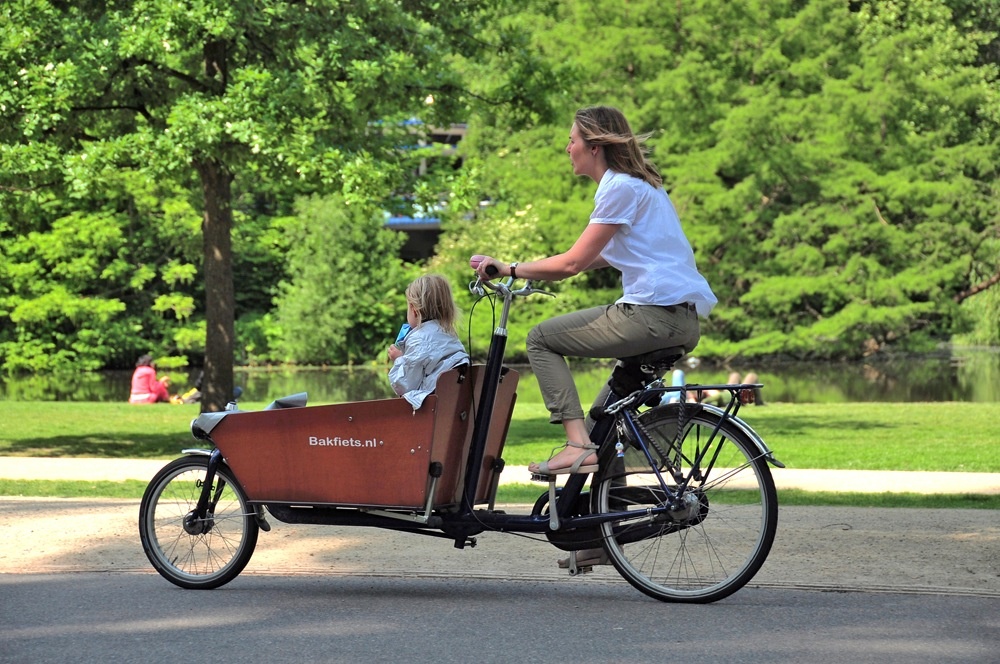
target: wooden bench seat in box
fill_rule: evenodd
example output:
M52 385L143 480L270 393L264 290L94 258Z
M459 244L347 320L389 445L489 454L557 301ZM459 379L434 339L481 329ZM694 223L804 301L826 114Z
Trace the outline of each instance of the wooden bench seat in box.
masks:
M419 509L426 506L432 462L440 463L443 469L434 495L434 507L445 507L460 502L474 419L472 404L474 386L482 384L482 366L452 370L441 375L435 393L427 397L420 409L415 411L406 400L399 398L297 408L227 413L211 430L211 436L252 501L291 504L321 504ZM501 453L515 399L517 372L508 371L499 389L484 465L487 470ZM491 499L495 486L490 473L484 473L477 488L477 503Z

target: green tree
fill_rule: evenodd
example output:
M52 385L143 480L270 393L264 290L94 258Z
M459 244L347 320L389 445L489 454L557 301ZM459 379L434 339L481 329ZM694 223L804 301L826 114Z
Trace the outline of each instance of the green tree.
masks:
M380 164L397 162L408 133L401 120L418 114L425 122L444 124L465 113L465 87L453 64L461 59L474 63L481 54L514 62L522 55L489 38L492 17L506 5L488 0L354 1L202 0L63 3L45 0L5 3L0 12L0 71L13 85L0 95L0 170L4 196L26 196L38 212L54 201L102 187L109 170L137 170L157 180L197 181L203 246L201 266L206 324L204 408L221 409L231 392L236 310L232 265L233 187L238 176L249 191L255 182L278 184L285 193L343 189L347 201L381 199L391 187ZM525 82L504 75L491 81L502 100L528 107L543 100L524 98ZM42 213L41 229L52 221Z
M0 268L0 311L9 324L0 325L0 361L7 372L36 371L96 370L107 366L132 367L137 356L151 350L157 357L188 349L180 341L199 326L193 315L199 294L194 291L200 248L195 239L199 216L188 203L184 192L157 185L135 172L108 173L101 193L67 203L52 201L45 210L52 220L46 229L0 237L5 260ZM26 208L7 207L10 218L16 219Z
M998 215L994 185L998 126L989 109L996 108L996 70L975 64L978 35L956 31L948 8L937 2L914 0L903 2L858 3L857 12L835 2L813 2L774 22L771 34L747 44L734 40L749 76L727 98L712 126L714 139L667 162L689 220L706 233L713 283L721 286L722 303L710 329L717 354L787 353L799 356L846 356L873 353L887 346L925 348L936 339L947 339L957 317L956 303L969 288L972 264L985 260L997 272L997 259L979 250L984 234L996 233ZM661 118L690 116L693 110L669 104Z
M278 323L281 327L281 359L290 363L321 365L332 364L349 364L371 360L376 350L384 350L405 318L406 305L403 293L408 282L417 275L416 267L404 265L398 254L404 240L402 234L385 228L381 211L368 206L346 205L342 197L302 199L297 207L295 217L287 221L288 255L288 280L281 283L276 301Z
M569 176L561 151L575 107L610 102L624 109L638 131L655 131L650 143L703 269L721 302L705 326L699 353L727 357L770 354L851 357L891 347L920 349L948 337L963 324L958 303L1000 282L1000 260L993 248L1000 229L996 165L1000 159L996 9L984 1L895 0L845 3L840 0L699 0L667 4L641 0L611 7L592 0L572 0L561 3L532 3L532 40L567 76L563 94L566 117L555 131L544 127L509 138L488 129L474 131L468 148L483 160L484 184L499 208L533 208L546 228L540 249L564 249L586 221L593 187ZM581 35L599 48L579 50ZM610 285L597 275L590 287Z

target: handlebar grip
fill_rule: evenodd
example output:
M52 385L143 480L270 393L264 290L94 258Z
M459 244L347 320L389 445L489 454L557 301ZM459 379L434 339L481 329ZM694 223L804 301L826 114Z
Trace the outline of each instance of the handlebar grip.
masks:
M487 275L492 278L496 276L499 272L498 268L493 265L488 265L485 271Z

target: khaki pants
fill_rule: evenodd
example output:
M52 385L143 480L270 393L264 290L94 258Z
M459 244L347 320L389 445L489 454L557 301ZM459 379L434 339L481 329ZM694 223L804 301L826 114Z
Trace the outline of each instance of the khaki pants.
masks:
M697 313L687 304L668 306L614 304L573 312L544 321L530 331L527 338L527 354L552 423L559 423L566 419L583 419L584 415L579 396L565 357L606 358L629 357L673 346L683 346L689 353L700 340L700 327Z

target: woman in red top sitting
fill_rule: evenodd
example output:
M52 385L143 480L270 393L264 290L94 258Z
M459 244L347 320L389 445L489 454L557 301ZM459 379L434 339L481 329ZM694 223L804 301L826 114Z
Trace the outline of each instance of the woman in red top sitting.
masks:
M169 402L170 398L167 389L170 377L166 376L158 380L151 354L144 354L137 360L136 367L132 377L129 404L141 404L163 402Z

